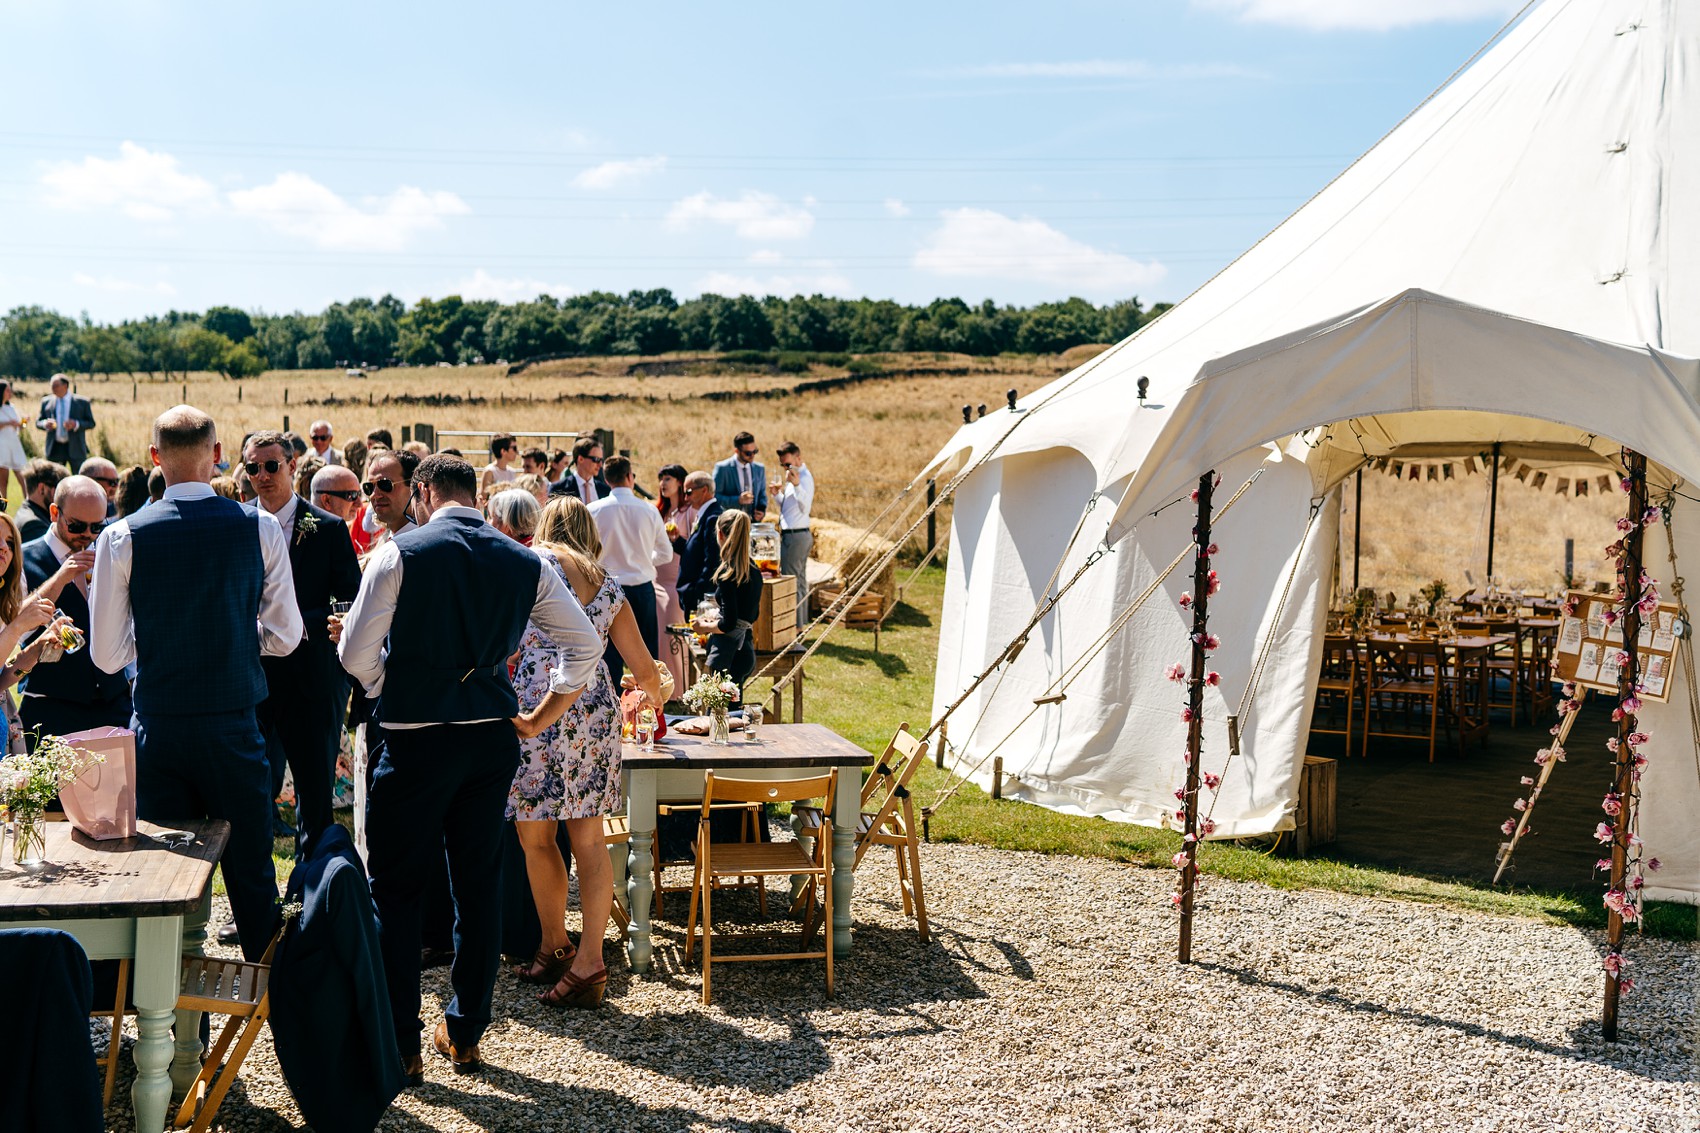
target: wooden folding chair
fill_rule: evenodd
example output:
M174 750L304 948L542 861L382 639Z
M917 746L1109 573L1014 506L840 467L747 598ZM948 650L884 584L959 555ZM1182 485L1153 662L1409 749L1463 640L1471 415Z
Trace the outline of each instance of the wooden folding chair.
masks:
M623 855L630 839L628 818L624 815L604 816L605 843L609 850L611 861L616 853ZM611 916L623 937L629 929L630 916L626 906L626 896L617 881L625 872L615 867L614 874L615 879Z
M664 870L671 866L694 865L695 857L684 858L662 859L657 838L653 872L654 916L658 918L664 917L664 895L668 893L685 893L694 891L694 882L690 885L664 885ZM761 840L760 826L765 819L765 813L761 805L717 804L713 809L717 811L727 810L741 812L739 828L739 843L752 842ZM657 819L679 813L696 813L700 807L699 800L662 802L657 804ZM767 913L766 896L759 879L746 878L735 885L723 886L756 889L762 915Z
M174 1128L189 1127L191 1133L203 1133L210 1125L252 1045L269 1017L269 991L270 965L285 928L278 929L259 963L190 956L183 964L183 985L176 1009L224 1015L228 1018L175 1116Z
M926 915L919 857L919 829L908 784L927 757L928 744L915 739L905 722L900 725L863 784L855 840L855 864L857 869L871 845L892 846L905 916L914 916L922 942L930 939L930 927ZM793 826L800 837L814 840L816 854L830 856L825 810L815 806L793 806Z
M731 879L778 876L804 880L803 920L797 951L723 955L719 962L748 962L787 959L825 959L827 995L833 995L833 941L830 855L807 851L801 841L738 843L714 843L710 835L710 818L716 801L748 803L807 803L819 798L827 799L828 817L837 786L837 768L824 775L783 780L747 780L720 778L708 770L700 813L695 878L686 933L686 962L694 952L699 903L702 915L703 1004L711 1003L711 970L715 959L712 903L714 890L731 885ZM821 950L806 949L818 927L824 927L824 944Z
M115 1000L112 1007L91 1011L91 1017L111 1019L110 1032L106 1056L96 1059L96 1064L104 1073L103 1096L103 1108L110 1107L114 1091L121 1044L123 1019L128 1012L126 1004L131 964L130 959L119 959L117 963L117 982Z
M1442 728L1450 732L1450 719L1444 709L1447 679L1444 650L1433 642L1392 643L1372 641L1367 644L1364 725L1361 740L1361 753L1366 756L1370 737L1422 738L1424 732L1392 730L1384 723L1377 729L1378 717L1401 714L1408 719L1413 708L1419 708L1427 717L1428 760L1433 763L1437 737Z
M1317 696L1310 730L1312 734L1328 734L1345 735L1345 753L1350 754L1354 732L1353 720L1363 675L1360 665L1356 640L1348 635L1341 636L1327 635L1325 639L1321 674L1317 683ZM1332 726L1343 702L1344 727ZM1328 727L1317 724L1317 715L1326 711Z

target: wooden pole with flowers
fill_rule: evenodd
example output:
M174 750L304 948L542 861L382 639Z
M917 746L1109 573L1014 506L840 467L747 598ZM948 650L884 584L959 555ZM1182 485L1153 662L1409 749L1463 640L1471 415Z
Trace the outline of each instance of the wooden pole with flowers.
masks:
M1182 851L1175 856L1180 871L1178 901L1180 911L1179 962L1190 963L1199 837L1199 800L1203 702L1208 654L1214 643L1208 631L1208 600L1215 587L1211 569L1211 498L1215 475L1214 470L1201 476L1194 493L1198 515L1193 537L1197 548L1192 606L1191 658L1187 704L1182 714L1188 725L1182 809L1184 839Z
M1595 835L1610 842L1610 884L1605 899L1608 915L1602 1031L1606 1041L1617 1041L1619 999L1634 983L1624 976L1625 961L1621 951L1624 924L1639 917L1638 893L1632 892L1626 880L1630 864L1632 839L1637 845L1635 816L1641 760L1635 752L1648 738L1638 730L1636 714L1640 708L1638 640L1644 606L1651 612L1657 611L1658 591L1643 569L1644 531L1653 510L1648 507L1645 456L1626 450L1623 488L1628 494L1627 516L1618 525L1622 537L1608 549L1618 562L1618 599L1621 604L1622 645L1618 676L1619 706L1612 712L1619 729L1610 746L1615 756L1613 787L1601 805L1614 822L1609 828L1603 821Z

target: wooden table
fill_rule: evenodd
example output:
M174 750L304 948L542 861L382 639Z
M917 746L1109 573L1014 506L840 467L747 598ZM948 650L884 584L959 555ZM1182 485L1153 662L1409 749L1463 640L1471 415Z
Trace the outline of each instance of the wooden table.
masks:
M89 838L62 821L47 824L44 865L29 873L7 861L0 864L0 927L41 927L61 929L76 938L91 959L132 959L139 1037L133 1052L137 1071L132 1097L137 1133L163 1133L172 1094L185 1092L201 1068L200 1013L177 1012L175 1054L170 1032L180 989L182 956L202 954L210 908L212 872L228 838L228 822L205 820L161 826L143 822L136 838L101 842Z
M1368 647L1385 646L1433 646L1453 654L1453 700L1451 711L1453 722L1458 726L1460 747L1470 740L1486 735L1489 728L1486 666L1482 664L1496 647L1514 640L1513 634L1461 635L1443 638L1432 637L1414 638L1404 633L1375 633L1362 640ZM1465 672L1473 663L1476 668L1478 689L1473 705L1479 715L1470 713L1471 702L1465 695Z
M792 778L836 766L840 772L833 814L856 817L860 812L861 768L872 763L875 756L820 724L762 725L759 742L748 742L737 732L729 745L714 746L705 738L670 733L655 752L645 752L630 743L622 746L623 781L630 832L624 882L631 917L626 946L632 971L647 972L651 963L650 921L653 898L653 854L658 799L701 799L706 770L727 771L731 777L766 780ZM845 956L851 951L851 903L853 888L855 817L834 825L832 851L834 955Z

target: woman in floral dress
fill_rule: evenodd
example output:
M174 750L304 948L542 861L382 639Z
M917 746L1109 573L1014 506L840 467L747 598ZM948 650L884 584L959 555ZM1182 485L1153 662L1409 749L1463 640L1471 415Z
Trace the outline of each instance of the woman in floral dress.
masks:
M533 962L514 971L524 981L551 985L538 999L552 1006L593 1008L601 1003L607 977L600 947L612 903L612 871L605 843L603 817L617 812L621 804L620 717L617 691L604 664L596 677L556 721L528 737L531 727L521 726L522 763L511 788L507 816L515 821L542 930L542 943ZM600 566L601 542L588 508L574 497L557 497L543 510L532 545L550 551L555 565L606 642L611 639L649 699L659 708L662 698L658 667L648 650L621 588ZM542 634L528 626L513 676L522 712L530 712L548 696L556 651ZM558 821L566 822L572 856L577 863L585 949L575 952L565 928L569 876L556 841ZM555 718L546 710L537 719Z

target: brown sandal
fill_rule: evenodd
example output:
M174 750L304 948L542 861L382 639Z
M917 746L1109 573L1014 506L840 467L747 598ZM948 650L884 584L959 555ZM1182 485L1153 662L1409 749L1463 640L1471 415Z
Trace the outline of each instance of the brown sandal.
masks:
M607 971L605 967L592 977L582 977L568 970L555 986L537 996L539 1002L552 1007L565 1008L593 1009L600 1006L603 1000L607 981Z
M576 949L570 941L564 948L549 950L539 948L531 964L512 969L514 975L523 982L538 984L554 985L567 972L576 955Z

